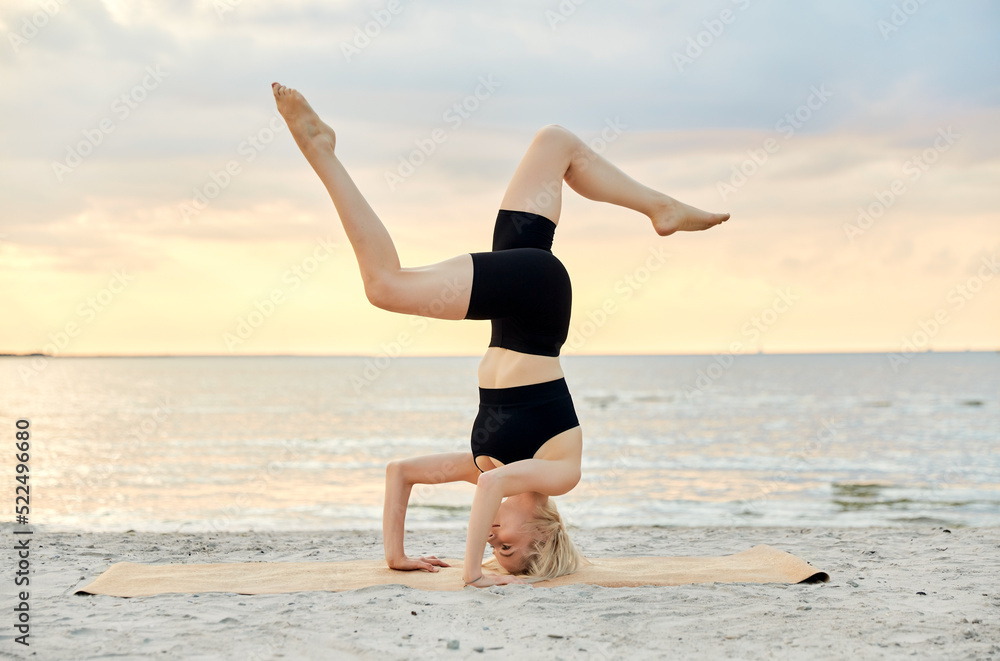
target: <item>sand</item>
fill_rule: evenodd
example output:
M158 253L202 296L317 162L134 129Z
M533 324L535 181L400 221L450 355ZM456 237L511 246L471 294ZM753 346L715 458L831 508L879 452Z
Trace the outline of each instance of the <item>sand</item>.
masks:
M330 561L382 556L378 532L218 533L186 534L58 532L37 527L32 541L31 646L26 648L13 642L13 553L7 552L0 631L0 658L65 659L470 659L491 658L584 659L814 659L868 658L1000 659L1000 528L946 529L929 525L909 528L823 529L757 528L608 528L573 532L581 548L591 556L723 555L764 543L797 555L831 574L830 583L810 585L715 584L674 587L613 588L574 586L544 589L516 586L429 593L390 584L343 593L313 592L251 596L215 593L124 598L72 594L115 562L169 562ZM458 531L411 531L408 535L408 552L460 557L465 539ZM9 523L0 528L6 540L14 539Z

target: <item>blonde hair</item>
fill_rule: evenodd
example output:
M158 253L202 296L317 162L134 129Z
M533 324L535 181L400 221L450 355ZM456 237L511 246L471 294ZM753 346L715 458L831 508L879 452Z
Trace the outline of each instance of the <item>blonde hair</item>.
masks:
M514 574L524 574L532 578L531 582L553 579L577 571L587 561L578 550L569 535L565 525L552 499L548 498L544 503L538 506L535 518L525 524L524 529L532 532L534 538L526 554L522 565ZM493 558L485 564L496 567L500 564Z

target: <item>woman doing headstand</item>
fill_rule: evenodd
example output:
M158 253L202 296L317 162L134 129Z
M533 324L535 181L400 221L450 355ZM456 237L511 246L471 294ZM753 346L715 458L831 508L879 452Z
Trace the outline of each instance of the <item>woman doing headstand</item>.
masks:
M406 508L412 485L464 481L477 485L470 514L463 570L465 584L480 587L523 581L516 574L548 579L577 570L581 559L549 497L566 494L581 480L582 434L558 358L568 334L571 303L570 278L550 249L560 214L562 181L584 197L633 209L649 217L658 235L707 229L727 220L729 215L703 212L634 181L566 129L552 124L538 131L516 170L501 203L494 230L492 252L466 253L426 267L401 267L392 239L335 154L336 136L296 90L274 83L272 87L278 108L304 156L326 186L357 258L366 294L372 304L388 311L444 319L491 319L493 336L479 367L480 407L472 432L471 451L436 454L388 463L382 534L387 564L393 569L434 571L447 564L433 556L410 558L404 552L403 537ZM493 547L495 561L511 575L482 572L482 558L487 542Z

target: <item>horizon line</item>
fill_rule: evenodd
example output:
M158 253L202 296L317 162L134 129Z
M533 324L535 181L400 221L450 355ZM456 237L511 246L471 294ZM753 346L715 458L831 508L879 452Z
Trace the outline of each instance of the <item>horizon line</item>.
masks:
M0 353L0 358L30 358L34 357L51 358L368 358L387 357L392 359L401 358L481 358L483 354L420 354L389 356L382 354L356 353L330 353L326 354L312 353L282 353L236 354L228 353L178 354L51 354L33 352L29 353ZM777 351L751 351L735 353L728 351L674 353L612 353L590 354L564 354L558 357L593 357L714 356L727 354L735 356L770 355L864 355L904 353L901 349L885 350L873 350ZM937 350L933 349L924 349L914 352L904 352L911 354L937 353L942 354L965 353L1000 353L1000 347L995 348L978 348Z

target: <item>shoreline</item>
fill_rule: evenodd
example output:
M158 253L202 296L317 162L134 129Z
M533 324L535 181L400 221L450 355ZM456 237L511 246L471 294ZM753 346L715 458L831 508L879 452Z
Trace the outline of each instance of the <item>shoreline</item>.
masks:
M185 533L118 533L50 530L43 526L33 529L31 563L31 647L15 644L11 623L0 630L3 651L20 658L137 658L185 659L348 658L482 658L479 654L545 658L660 658L668 651L679 658L911 658L983 658L1000 653L1000 527L947 529L938 525L897 528L628 527L572 530L580 550L590 557L728 555L762 543L795 554L831 576L830 583L811 585L751 584L707 584L660 588L608 588L580 585L535 590L520 585L440 594L390 584L346 592L308 592L262 595L220 593L174 594L126 599L73 593L115 563L323 562L382 557L381 535L378 531ZM415 529L407 534L407 553L462 557L464 531ZM16 526L5 522L1 529L9 542Z

